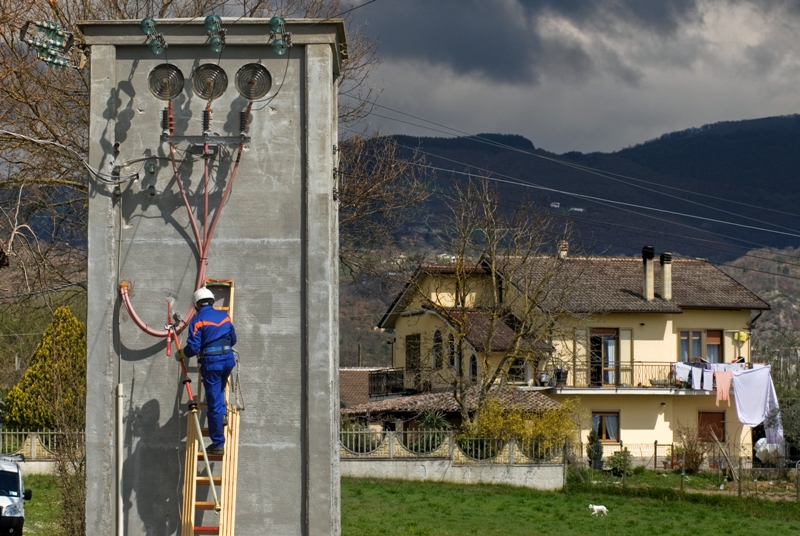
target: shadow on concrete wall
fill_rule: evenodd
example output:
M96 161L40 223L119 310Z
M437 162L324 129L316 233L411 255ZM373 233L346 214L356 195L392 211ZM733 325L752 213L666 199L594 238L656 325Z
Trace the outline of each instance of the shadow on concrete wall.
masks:
M132 407L128 412L126 436L127 453L123 468L123 501L125 521L128 534L138 534L137 524L130 517L134 511L141 521L142 533L148 536L169 536L175 534L180 525L181 487L180 477L183 463L183 451L180 446L186 435L181 428L177 403L170 418L165 424L160 425L160 403L156 400L149 400L139 408ZM135 449L130 450L135 442Z

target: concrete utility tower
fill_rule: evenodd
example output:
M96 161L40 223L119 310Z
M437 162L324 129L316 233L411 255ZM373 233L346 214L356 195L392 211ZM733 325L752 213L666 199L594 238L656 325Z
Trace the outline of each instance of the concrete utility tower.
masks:
M185 319L194 289L206 278L236 281L235 323L239 341L241 386L246 408L240 415L235 527L238 535L339 535L338 384L337 204L334 198L337 132L337 77L346 50L343 22L326 20L221 19L210 31L202 19L84 22L79 25L91 50L90 164L109 177L91 186L89 206L87 460L87 534L167 535L180 534L187 427L186 398L178 364L164 354L168 304ZM128 313L119 295L122 281L130 284L129 298L136 313ZM197 525L213 525L214 511L199 512Z

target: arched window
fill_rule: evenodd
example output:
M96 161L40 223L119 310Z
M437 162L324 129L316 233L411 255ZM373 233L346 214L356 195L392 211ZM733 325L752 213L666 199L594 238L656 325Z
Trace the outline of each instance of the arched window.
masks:
M448 366L455 368L456 364L456 355L455 340L454 336L451 332L448 336L448 345L447 352L448 362Z
M478 361L476 355L472 354L470 358L469 377L469 381L472 383L476 383L478 380Z
M442 368L443 364L443 340L441 332L437 329L434 333L433 337L432 356L432 363L431 365L433 369L438 369Z

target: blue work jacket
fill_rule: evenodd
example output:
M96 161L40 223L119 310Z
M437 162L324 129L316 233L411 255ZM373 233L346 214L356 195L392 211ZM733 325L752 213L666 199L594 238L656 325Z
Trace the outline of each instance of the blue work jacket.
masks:
M223 346L233 346L237 342L235 330L229 315L225 312L214 309L212 305L205 305L195 314L188 327L188 337L184 349L185 357L190 357L200 354L207 349Z

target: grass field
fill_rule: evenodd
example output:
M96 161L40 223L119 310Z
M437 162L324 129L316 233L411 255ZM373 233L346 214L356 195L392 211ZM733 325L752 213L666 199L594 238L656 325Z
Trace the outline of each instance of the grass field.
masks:
M587 535L596 536L677 535L698 536L705 535L748 536L759 533L775 536L800 533L800 504L792 501L773 501L716 494L680 493L674 489L678 475L662 476L650 472L631 479L629 488L588 483L572 485L568 492L545 492L504 486L472 485L355 479L342 479L342 536L502 535L507 536L551 535L558 536ZM25 486L33 490L33 500L26 504L25 535L30 536L60 536L56 521L59 507L55 477L28 475ZM715 476L704 476L690 478L687 488L708 489L716 486ZM607 517L592 517L588 508L589 503L606 505L610 512Z
M43 475L25 475L25 487L32 490L32 500L27 502L25 506L25 516L24 535L29 536L57 536L61 534L56 521L60 507L55 477Z
M762 533L773 535L796 534L800 529L800 505L793 502L775 502L756 499L688 494L682 495L669 489L635 488L625 490L605 488L594 490L588 486L568 492L541 492L529 489L482 485L467 486L441 483L342 479L342 535L350 536L502 534L506 536L525 535L611 535L616 536L639 535L747 535ZM589 503L605 505L611 511L607 517L591 517Z

